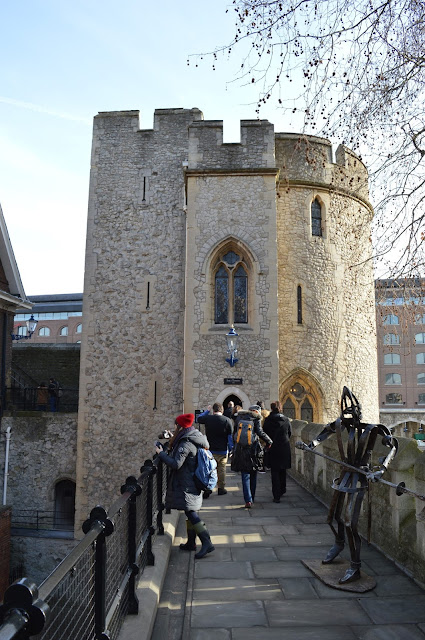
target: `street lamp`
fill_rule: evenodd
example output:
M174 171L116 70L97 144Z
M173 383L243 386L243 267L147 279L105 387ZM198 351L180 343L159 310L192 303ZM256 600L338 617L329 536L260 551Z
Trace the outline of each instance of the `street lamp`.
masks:
M238 334L235 330L233 324L229 331L226 335L227 347L227 353L229 354L229 358L226 358L226 360L232 368L238 361L237 357L236 359L237 350Z
M30 318L26 321L27 335L11 334L12 341L13 340L30 339L36 328L38 322L34 317L32 314Z

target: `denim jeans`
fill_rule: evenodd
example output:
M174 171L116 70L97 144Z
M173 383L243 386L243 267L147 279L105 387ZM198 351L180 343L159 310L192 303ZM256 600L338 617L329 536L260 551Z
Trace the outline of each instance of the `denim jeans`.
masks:
M245 503L250 502L254 502L256 489L257 479L257 471L250 472L241 472L242 485L244 498Z

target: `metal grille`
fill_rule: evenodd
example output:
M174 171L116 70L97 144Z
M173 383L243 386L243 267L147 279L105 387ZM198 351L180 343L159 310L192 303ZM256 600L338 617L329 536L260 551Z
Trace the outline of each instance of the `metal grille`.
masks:
M125 574L128 564L128 501L117 515L114 520L115 527L113 535L106 538L107 566L106 606L107 610L109 609L121 584L123 575Z
M34 637L38 640L64 640L68 638L74 640L87 640L95 638L94 619L95 606L94 579L94 544L84 552L84 553L69 572L45 599L51 610L50 622L46 630Z

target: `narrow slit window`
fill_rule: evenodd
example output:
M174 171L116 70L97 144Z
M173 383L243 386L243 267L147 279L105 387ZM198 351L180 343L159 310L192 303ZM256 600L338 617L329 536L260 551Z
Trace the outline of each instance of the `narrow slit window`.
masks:
M315 200L311 204L311 214L312 236L322 236L322 208L319 201L316 197Z
M297 321L298 325L303 323L302 314L302 289L300 285L298 285L297 290Z
M148 280L147 285L147 289L146 306L146 310L149 310L150 308L150 283Z

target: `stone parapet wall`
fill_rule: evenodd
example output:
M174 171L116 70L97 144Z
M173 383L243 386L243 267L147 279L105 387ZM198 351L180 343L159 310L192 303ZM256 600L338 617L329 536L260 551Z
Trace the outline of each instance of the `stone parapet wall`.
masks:
M396 490L381 483L371 483L370 490L372 508L371 529L371 542L379 547L383 552L403 566L421 583L425 583L425 502L405 494L397 497ZM334 478L338 478L341 467L312 453L302 451L294 447L296 441L301 440L308 443L318 436L324 425L296 421L292 421L293 434L291 439L292 453L292 463L291 476L329 506L333 493L331 486ZM399 438L399 452L382 478L397 485L404 481L407 488L425 496L425 452L421 452L413 439ZM320 452L339 460L340 456L336 440L332 436L316 449ZM359 530L363 536L367 538L368 522L367 495L363 502ZM377 440L374 452L374 464L378 465L378 458L387 454L389 450Z

